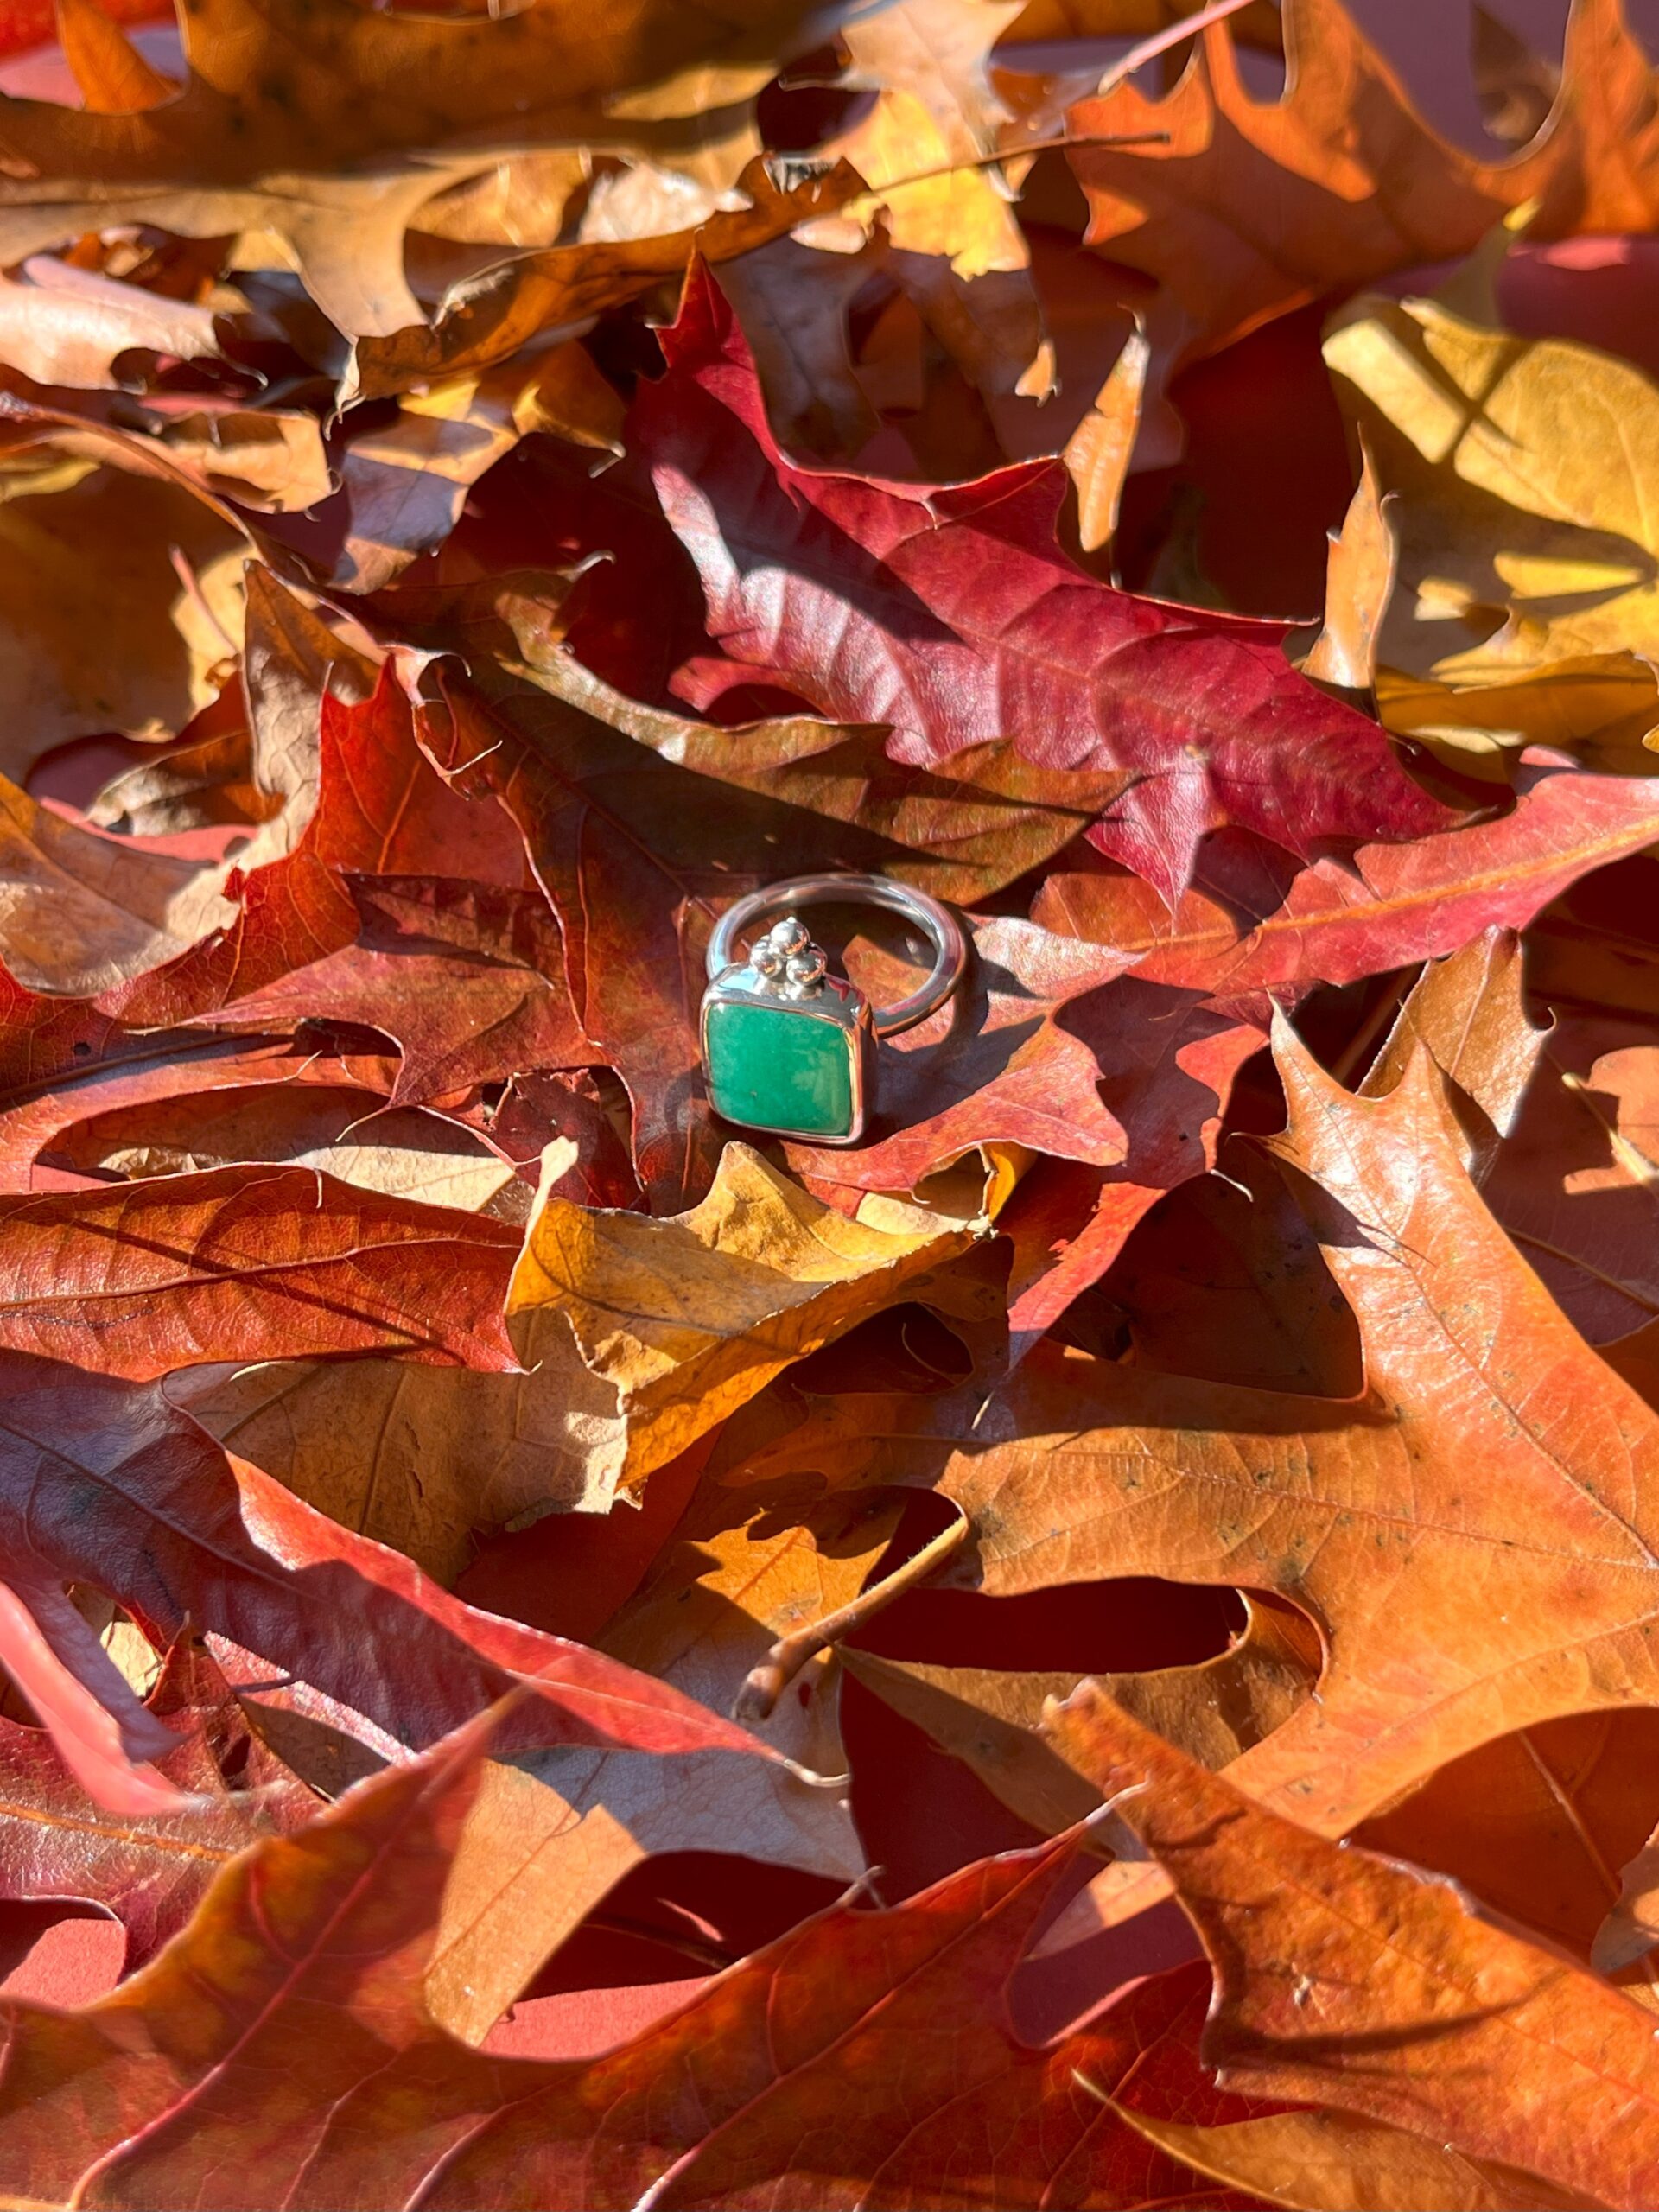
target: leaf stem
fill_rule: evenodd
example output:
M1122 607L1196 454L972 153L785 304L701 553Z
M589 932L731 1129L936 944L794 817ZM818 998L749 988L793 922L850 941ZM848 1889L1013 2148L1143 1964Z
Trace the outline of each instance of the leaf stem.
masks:
M977 156L955 159L934 168L868 187L872 198L963 172L992 168L1028 154L1085 145L1130 147L1170 143L1171 134L1167 130L1130 134L1084 133L1055 135Z
M784 1690L817 1653L858 1630L894 1599L925 1580L959 1549L969 1534L969 1523L960 1517L890 1573L843 1606L775 1642L766 1660L752 1669L734 1702L734 1718L751 1725L769 1719Z

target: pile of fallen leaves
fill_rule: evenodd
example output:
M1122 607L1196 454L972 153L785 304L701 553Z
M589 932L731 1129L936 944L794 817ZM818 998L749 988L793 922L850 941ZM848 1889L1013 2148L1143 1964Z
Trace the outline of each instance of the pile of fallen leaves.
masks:
M186 0L172 22L63 0L54 24L14 11L0 124L0 2196L105 2207L1651 2207L1659 2190L1659 83L1615 0L1575 0L1560 67L1478 14L1481 154L1439 136L1337 0L529 1L518 12L372 10L348 0ZM814 870L879 871L957 906L973 942L962 993L884 1055L876 1119L851 1149L734 1133L706 1105L696 1033L709 932L739 894ZM824 933L878 1001L903 994L919 950L895 918L846 908ZM44 1947L118 1922L120 1961L49 2002Z

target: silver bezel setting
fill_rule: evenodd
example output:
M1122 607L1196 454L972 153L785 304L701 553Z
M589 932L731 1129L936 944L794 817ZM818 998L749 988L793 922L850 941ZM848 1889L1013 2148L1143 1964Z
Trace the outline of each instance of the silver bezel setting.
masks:
M705 1077L713 1103L713 1081L709 1073L709 1019L712 1008L725 1004L760 1006L803 1020L829 1023L848 1036L851 1101L850 1127L845 1135L831 1135L782 1128L772 1123L749 1121L715 1108L721 1120L734 1127L752 1129L804 1144L845 1147L860 1142L874 1102L874 1036L870 1004L865 994L847 981L825 975L809 995L795 996L779 988L774 977L763 974L749 962L728 966L704 990L700 1009L700 1043Z

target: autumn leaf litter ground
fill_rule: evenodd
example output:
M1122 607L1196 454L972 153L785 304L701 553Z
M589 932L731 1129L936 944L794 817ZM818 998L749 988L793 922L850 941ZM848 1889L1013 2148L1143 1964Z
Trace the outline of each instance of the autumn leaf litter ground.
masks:
M365 10L351 0L62 0L0 16L0 2193L8 2202L151 2208L1168 2207L1649 2207L1659 2199L1659 603L1658 79L1618 0L1573 0L1558 52L1489 14L1384 54L1336 0L958 0ZM970 962L951 1001L881 1050L875 1114L849 1147L731 1128L706 1099L697 1028L709 932L740 894L818 872L883 874L962 912ZM853 905L823 912L833 957L880 1003L912 988L918 942Z

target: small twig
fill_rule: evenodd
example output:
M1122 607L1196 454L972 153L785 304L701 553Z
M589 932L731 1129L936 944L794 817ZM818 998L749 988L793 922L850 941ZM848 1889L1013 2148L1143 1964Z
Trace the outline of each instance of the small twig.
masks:
M891 1602L926 1579L963 1545L969 1532L968 1521L959 1517L911 1558L847 1605L778 1641L764 1661L751 1671L734 1702L734 1718L753 1725L769 1719L784 1690L815 1655L862 1627Z
M1170 143L1169 131L1150 131L1135 134L1077 133L1057 135L1009 147L981 156L956 158L934 168L917 172L869 187L868 195L872 198L966 171L996 167L1026 155L1086 145L1130 147Z
M625 1915L600 1913L592 1914L583 1924L591 1932L623 1936L658 1945L687 1957L708 1973L717 1973L735 1963L739 1955L716 1942L704 1940L690 1933L673 1930L656 1923Z

